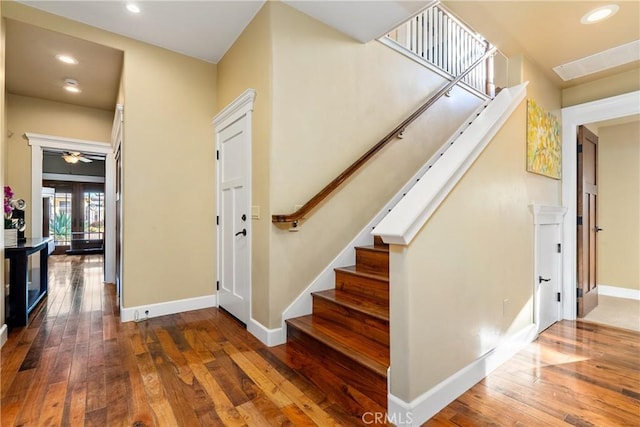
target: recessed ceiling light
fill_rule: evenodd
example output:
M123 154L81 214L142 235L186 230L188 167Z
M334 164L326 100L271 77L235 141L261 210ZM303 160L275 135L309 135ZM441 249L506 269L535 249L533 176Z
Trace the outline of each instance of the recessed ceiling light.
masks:
M63 54L58 54L57 56L56 54L56 59L66 64L76 65L78 62L75 58L69 55Z
M71 78L67 78L64 82L64 86L63 86L66 91L73 93L80 93L81 91L79 87L78 88L78 84L77 80Z
M134 13L140 13L141 9L136 4L132 3L127 3L126 6L126 8L129 12Z
M609 18L615 14L619 10L619 6L616 4L611 4L609 5L602 6L592 10L583 16L580 20L582 24L592 24L603 20Z

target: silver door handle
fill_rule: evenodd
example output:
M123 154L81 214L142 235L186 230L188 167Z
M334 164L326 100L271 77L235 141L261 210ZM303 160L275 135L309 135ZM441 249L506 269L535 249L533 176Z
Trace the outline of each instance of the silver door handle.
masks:
M246 228L241 231L236 233L235 236L237 236L241 235L246 236L247 234Z
M543 282L549 282L551 279L550 278L546 279L541 276L539 276L538 281L539 279L539 284Z

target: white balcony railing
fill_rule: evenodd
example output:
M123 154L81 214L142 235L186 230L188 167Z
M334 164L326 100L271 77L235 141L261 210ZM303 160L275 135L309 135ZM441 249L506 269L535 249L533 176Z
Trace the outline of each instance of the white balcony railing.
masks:
M389 33L386 37L416 55L450 75L455 77L465 70L486 52L490 45L486 40L474 32L444 9L441 5L437 4L429 8ZM491 56L483 66L478 66L461 81L478 91L493 97L493 65Z

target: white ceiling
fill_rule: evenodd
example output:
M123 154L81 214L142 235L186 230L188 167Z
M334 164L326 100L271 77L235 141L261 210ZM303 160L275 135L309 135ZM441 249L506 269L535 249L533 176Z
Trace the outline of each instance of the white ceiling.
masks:
M557 85L564 88L573 86L620 72L626 69L639 67L639 63L637 59L631 63L588 75L574 80L564 81L552 71L554 67L584 58L640 39L640 1L635 0L583 1L490 1L454 0L443 2L446 7L451 10L461 19L486 38L508 57L518 54L522 54L532 61ZM620 7L618 13L604 21L588 25L580 24L580 18L588 12L606 3L617 3Z
M6 61L5 66L7 91L13 94L113 111L117 98L123 62L123 52L118 50L13 20L6 19ZM80 94L70 93L62 89L65 78L75 78L79 83ZM55 55L60 53L71 54L79 61L77 65L68 65L56 60Z
M209 62L217 63L263 5L264 0L220 1L137 1L142 13L134 14L126 10L124 1L44 1L20 0L23 4L137 40L142 41Z
M207 0L141 1L135 2L141 9L140 14L134 14L125 9L126 1L92 1L18 0L26 5L112 32L210 62L217 63L261 8L266 0ZM433 0L421 0L401 1L396 0L316 1L283 0L289 5L329 25L362 42L367 42L384 34L427 6Z
M638 61L611 70L564 82L552 71L553 67L585 57L640 39L640 1L616 1L621 9L612 19L596 24L582 26L579 22L581 15L603 3L591 1L476 1L454 0L443 3L469 25L487 38L508 56L521 53L535 62L559 87L568 87L615 72L638 66ZM123 0L103 1L40 1L22 0L21 3L116 33L214 63L218 62L263 4L264 0L139 1L142 12L137 16L125 11ZM362 42L376 39L432 2L427 0L413 1L379 0L321 1L283 0L289 5ZM21 92L16 83L19 79L23 86L29 87L28 78L47 79L50 86L64 77L75 77L82 83L91 78L83 71L76 69L77 75L62 75L62 71L47 65L33 65L34 58L19 62L15 53L23 49L35 57L35 41L12 47L12 43L21 43L18 35L19 25L7 26L7 91L15 93ZM85 49L81 63L100 63L101 49ZM50 37L38 43L48 44L47 50L65 50L63 39ZM60 101L83 105L90 91L84 91L82 96ZM118 71L112 81L119 79ZM112 105L100 108L113 109Z
M432 0L390 1L371 0L343 1L315 1L283 0L283 2L361 42L365 43L385 35L392 29L398 26L417 14L431 4L436 2Z

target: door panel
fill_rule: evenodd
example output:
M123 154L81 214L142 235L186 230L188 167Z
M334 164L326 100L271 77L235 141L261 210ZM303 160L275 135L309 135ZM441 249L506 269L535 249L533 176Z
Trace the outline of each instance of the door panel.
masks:
M560 303L557 296L560 289L559 268L560 263L559 260L560 255L556 246L560 240L560 226L557 224L546 224L540 226L536 238L537 239L536 246L536 269L538 276L536 279L536 289L538 306L537 309L537 322L539 331L543 331L554 323L559 320L560 312Z
M578 317L583 317L598 305L597 273L596 266L597 244L597 212L596 208L597 200L597 147L598 139L596 135L581 125L578 131L578 154L577 223L577 277L578 283L577 296L577 309Z
M116 180L115 187L116 210L115 227L116 234L115 249L115 276L117 293L119 298L121 308L123 304L122 293L122 246L123 244L122 239L122 166L121 149L119 146L115 154L116 168L115 176Z
M220 241L219 262L220 272L219 305L241 321L247 323L250 316L250 224L248 220L250 199L247 186L250 173L249 167L250 141L246 128L246 119L241 119L218 132L219 150L219 194L218 198L220 205L219 231Z

